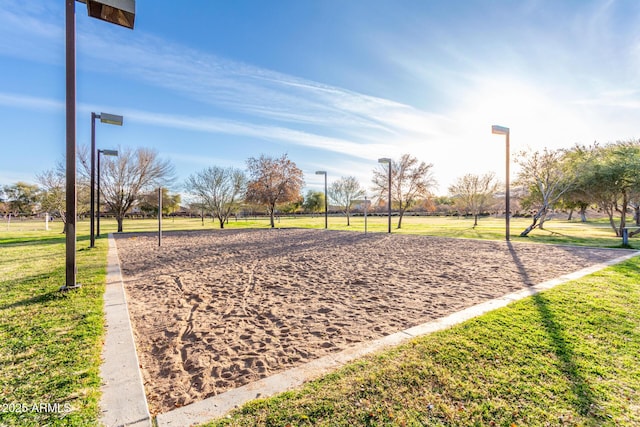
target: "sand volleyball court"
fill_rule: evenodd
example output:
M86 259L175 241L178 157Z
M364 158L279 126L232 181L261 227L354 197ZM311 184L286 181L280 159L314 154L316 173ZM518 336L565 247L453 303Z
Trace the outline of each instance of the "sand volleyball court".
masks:
M374 234L302 229L224 230L164 233L161 249L154 234L115 235L146 390L151 412L157 414L203 399L346 348L353 343L375 339L454 312L492 298L622 255L622 251L529 244L438 238L421 236Z

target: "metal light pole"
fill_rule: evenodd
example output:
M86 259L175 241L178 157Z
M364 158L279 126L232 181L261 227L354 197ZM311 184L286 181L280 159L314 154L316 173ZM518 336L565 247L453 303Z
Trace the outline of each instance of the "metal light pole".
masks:
M391 233L391 200L392 194L391 190L392 180L391 176L392 168L391 169L392 164L392 160L389 158L381 158L377 160L381 164L388 164L388 233Z
M324 201L325 225L325 229L328 229L328 212L327 191L327 172L325 171L316 171L315 174L318 175L324 175Z
M510 171L510 132L509 128L496 125L492 125L492 134L505 135L506 141L506 180L505 203L505 228L506 226L505 235L506 241L510 241Z
M96 233L97 237L100 237L100 179L101 175L100 168L100 155L103 154L109 156L118 156L118 150L104 150L97 150L98 155L97 158L97 219L96 217L97 223L97 231Z
M81 287L76 281L77 272L76 267L76 227L77 205L76 180L76 72L75 49L75 0L65 0L65 44L66 58L65 62L66 72L66 187L66 258L65 262L66 266L65 285L59 288L64 291ZM134 25L135 11L135 0L83 0L87 5L87 10L89 16L132 29Z
M364 220L365 230L365 234L367 234L367 215L368 201L366 196L365 195L364 202Z
M352 201L352 202L357 203L363 203L364 205L364 231L366 235L367 233L367 217L368 201L369 203L367 196L365 195L363 200L357 199Z
M158 246L160 247L162 244L162 187L159 187L158 190Z
M95 230L94 226L95 210L95 157L96 152L95 141L95 120L99 118L102 123L112 124L115 125L122 126L123 122L123 117L121 116L104 113L97 114L93 112L91 114L91 167L90 190L90 246L91 248L95 247Z

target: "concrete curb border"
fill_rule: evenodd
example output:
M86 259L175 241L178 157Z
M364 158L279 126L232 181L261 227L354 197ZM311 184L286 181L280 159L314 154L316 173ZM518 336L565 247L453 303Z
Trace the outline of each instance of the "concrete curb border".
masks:
M122 279L117 249L113 235L109 234L109 248L107 258L107 269L106 288L104 298L104 305L106 324L106 334L102 354L103 362L100 368L100 374L103 384L101 388L102 394L100 403L101 413L100 420L106 427L120 427L124 426L145 427L152 427L152 422L148 407L138 360Z
M516 292L484 302L452 314L373 341L357 344L338 353L326 356L303 365L226 392L156 416L157 427L192 426L225 416L231 410L257 398L265 398L298 387L304 383L317 378L361 357L388 347L400 344L410 339L445 329L498 308L504 307L513 302L549 289L566 282L580 278L639 255L639 251L582 269Z

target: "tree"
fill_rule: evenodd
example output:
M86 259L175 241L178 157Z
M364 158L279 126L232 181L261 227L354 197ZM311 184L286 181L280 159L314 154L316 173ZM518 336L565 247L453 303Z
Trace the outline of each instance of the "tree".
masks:
M454 211L454 207L455 203L453 199L449 196L438 196L433 199L434 209L435 212L440 215L451 215Z
M604 146L594 146L584 153L578 166L582 173L580 178L589 192L590 197L602 209L607 213L611 227L615 232L617 237L621 237L626 226L626 215L634 200L640 197L640 141L624 141ZM629 232L629 236L633 236L640 231ZM619 215L619 222L616 223L615 215Z
M65 167L61 161L52 169L46 170L36 176L36 178L41 187L41 209L46 212L59 215L64 223L63 233L66 232L66 176Z
M569 210L569 215L568 220L572 219L573 211L577 209L581 218L581 222L587 222L586 211L594 202L590 187L591 185L588 181L588 175L584 172L588 172L587 159L594 154L594 147L576 145L565 153L565 158L566 166L570 175L574 177L574 185L561 197L561 206Z
M408 209L420 198L426 198L430 196L432 188L436 186L436 182L432 174L433 164L427 164L408 154L404 154L399 161L391 160L391 197L399 213L399 219L397 228L400 229L404 213ZM374 172L374 189L378 194L380 198L388 197L389 168L388 165L380 165Z
M6 201L6 196L4 193L4 188L0 186L0 212L4 212L3 213L5 216L8 212L8 204Z
M304 198L303 207L306 212L311 212L312 214L320 212L324 209L325 201L325 197L323 192L308 190Z
M544 222L549 211L575 184L575 177L569 171L563 149L552 151L545 148L542 152L521 152L516 160L521 168L516 183L528 190L528 194L523 201L524 206L536 206L538 211L534 214L532 223L519 235L524 238L535 228L543 229Z
M186 181L185 186L188 192L196 196L200 201L204 209L210 211L219 221L220 229L224 228L224 225L230 215L239 205L239 198L245 191L247 179L245 173L238 169L230 167L225 168L215 166L210 167L190 176Z
M138 204L140 210L148 214L157 215L158 211L158 195L157 191L152 191L142 195ZM163 214L168 214L175 211L176 209L180 207L181 198L180 194L175 194L171 195L168 188L162 186L162 210Z
M478 215L491 206L495 201L495 194L499 188L494 173L488 173L481 176L473 174L467 174L457 179L455 183L449 187L449 192L453 198L456 205L463 210L470 213L474 216L474 227L476 227L478 222Z
M101 188L104 202L114 214L118 223L117 232L123 232L123 220L126 214L140 199L144 193L160 186L167 186L173 178L173 167L169 161L159 159L156 151L144 148L139 148L135 150L128 148L123 149L119 148L119 157L105 157L101 164Z
M40 190L38 186L33 184L29 184L24 182L18 182L11 185L7 185L3 188L9 209L9 211L15 214L33 214L39 201L40 194Z
M347 226L350 226L350 210L355 200L364 197L365 193L364 189L362 189L357 179L353 176L349 176L347 177L341 177L339 180L332 182L328 190L329 199L336 205L342 208L347 218Z
M285 154L278 158L274 158L262 155L258 158L249 158L247 161L248 172L250 177L246 193L246 198L248 202L253 202L265 205L270 216L270 224L272 228L275 227L274 216L276 204L294 201L299 199L301 189L304 184L303 173Z
M298 199L281 204L278 205L279 211L285 214L293 214L298 211L300 210L300 209L304 204L304 197L300 196Z

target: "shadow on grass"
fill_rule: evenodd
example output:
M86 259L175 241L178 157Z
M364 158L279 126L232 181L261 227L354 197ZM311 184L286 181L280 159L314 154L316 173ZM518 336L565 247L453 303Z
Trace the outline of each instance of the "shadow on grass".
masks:
M0 246L7 247L18 247L36 245L62 244L66 244L66 237L63 233L59 235L41 238L20 237L14 238L0 238ZM91 237L84 235L77 235L76 240L77 244L81 242L89 242ZM79 249L81 249L82 245L79 245ZM105 236L101 238L107 237Z
M60 291L47 292L48 293L35 296L6 305L0 306L0 311L8 310L20 307L25 307L38 304L42 304L46 303L50 301L57 300L63 297Z
M539 293L537 293L531 296L540 316L542 323L553 346L554 351L560 364L559 368L565 375L571 386L573 393L577 400L576 411L582 415L588 415L592 406L596 402L593 395L590 390L589 386L583 377L578 366L575 361L575 355L570 340L567 336L563 326L557 319L551 308L548 299ZM517 254L510 242L507 245L520 274L525 282L530 284L529 277L524 264Z

